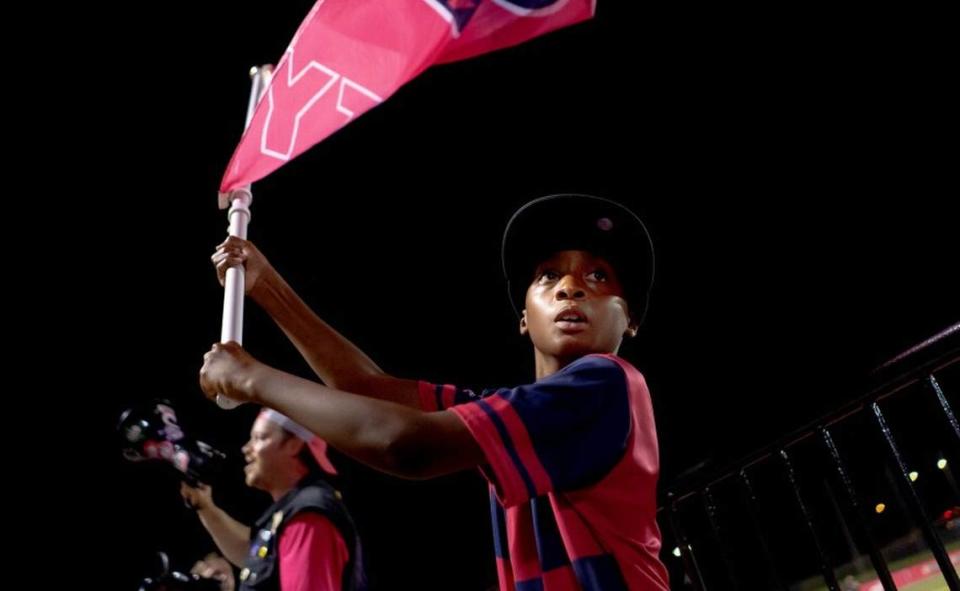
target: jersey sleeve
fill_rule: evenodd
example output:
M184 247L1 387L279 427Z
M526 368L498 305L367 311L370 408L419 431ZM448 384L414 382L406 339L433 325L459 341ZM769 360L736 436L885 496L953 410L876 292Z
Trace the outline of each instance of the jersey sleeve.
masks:
M436 403L439 408L447 408L460 418L484 452L487 464L480 469L494 487L502 504L507 508L551 491L575 490L599 481L623 456L631 428L629 395L626 377L621 366L607 356L592 355L580 359L553 375L529 385L495 391L481 397L452 386L421 387L422 401Z
M421 380L418 385L421 411L433 412L448 409L456 405L462 404L483 398L469 389L459 388L453 385L434 384Z

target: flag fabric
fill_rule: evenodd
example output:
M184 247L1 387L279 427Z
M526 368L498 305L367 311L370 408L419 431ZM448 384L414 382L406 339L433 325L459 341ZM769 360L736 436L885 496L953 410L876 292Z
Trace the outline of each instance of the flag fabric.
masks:
M509 46L592 17L596 0L318 0L298 29L274 71L272 79L228 165L219 190L224 193L240 188L264 177L381 102L433 64L451 62Z

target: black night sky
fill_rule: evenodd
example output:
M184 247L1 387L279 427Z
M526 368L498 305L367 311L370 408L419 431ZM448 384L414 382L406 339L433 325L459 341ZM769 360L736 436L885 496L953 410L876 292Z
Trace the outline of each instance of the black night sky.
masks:
M255 186L250 236L312 307L392 373L414 378L496 387L533 379L531 346L519 336L498 269L501 231L515 207L535 197L556 192L586 192L622 201L643 217L655 241L659 265L648 320L637 338L620 351L648 377L658 423L664 485L697 463L723 464L858 396L861 380L875 365L960 320L956 202L956 108L937 35L926 35L913 15L819 13L810 8L746 12L601 0L594 20L512 49L430 70L376 108ZM76 99L78 134L100 134L111 148L75 152L76 184L96 189L85 201L84 266L78 330L110 348L78 346L92 443L86 464L101 484L78 495L76 509L94 516L113 559L105 589L132 590L147 572L151 552L165 549L184 570L213 545L192 514L181 506L175 477L154 467L123 462L113 426L127 404L162 396L175 402L186 431L230 453L230 471L214 489L218 503L248 520L265 507L267 498L242 487L239 452L255 410L220 411L203 399L196 382L202 355L219 336L221 292L208 258L225 234L226 216L216 205L216 187L242 128L252 65L277 60L311 3L302 1L126 6L121 20L92 25L78 51L110 71ZM398 482L343 459L343 491L362 529L375 589L487 589L495 582L484 483L473 473L427 482ZM260 360L307 377L310 371L265 315L250 305L244 343Z

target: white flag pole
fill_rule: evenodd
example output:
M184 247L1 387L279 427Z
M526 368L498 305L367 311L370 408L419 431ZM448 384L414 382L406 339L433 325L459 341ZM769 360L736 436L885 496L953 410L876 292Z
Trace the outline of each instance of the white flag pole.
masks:
M241 265L228 268L225 275L223 312L220 342L234 341L242 345L245 280L244 269ZM220 194L221 208L226 208L229 198L229 235L246 239L252 200L251 186L247 185L232 191L228 194ZM250 125L256 106L269 83L273 67L269 65L251 68L250 73L252 83L245 124L245 129ZM229 409L237 407L240 403L218 393L216 400L220 408Z

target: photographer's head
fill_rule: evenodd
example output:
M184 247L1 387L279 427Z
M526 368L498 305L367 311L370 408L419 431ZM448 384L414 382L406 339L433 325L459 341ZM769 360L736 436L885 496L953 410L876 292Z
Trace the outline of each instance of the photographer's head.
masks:
M247 463L245 467L245 478L247 485L268 492L276 500L291 489L308 474L337 474L326 454L326 443L298 424L276 411L264 408L254 422L249 440L241 449Z

